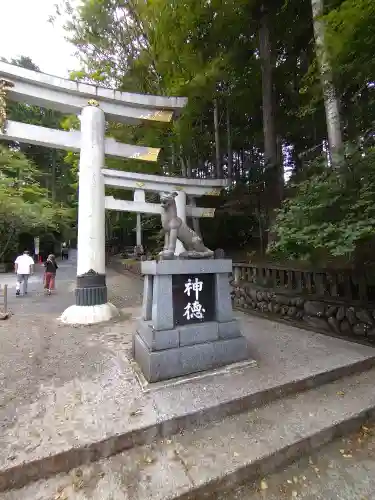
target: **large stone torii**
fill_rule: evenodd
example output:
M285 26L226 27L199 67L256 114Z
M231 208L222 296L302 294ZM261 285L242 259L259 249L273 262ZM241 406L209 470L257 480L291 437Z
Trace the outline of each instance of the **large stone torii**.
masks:
M206 180L144 175L105 169L105 155L123 158L130 158L152 161L157 161L159 149L123 144L105 136L105 118L121 123L134 124L151 121L169 122L178 115L187 103L185 98L156 96L126 93L68 80L29 70L0 61L0 139L9 140L80 152L79 173L78 236L77 281L75 294L76 304L68 308L60 317L61 321L70 324L91 324L106 321L117 315L118 311L107 299L107 291L105 269L105 209L128 210L140 213L157 213L154 204L145 203L144 192L148 190L159 192L172 188L179 192L176 202L180 218L186 219L186 215L213 217L213 210L186 206L186 195L198 196L206 194L216 195L227 184L225 180ZM6 98L60 111L64 113L80 114L81 130L67 132L6 120ZM134 202L128 202L105 196L105 184L134 190Z

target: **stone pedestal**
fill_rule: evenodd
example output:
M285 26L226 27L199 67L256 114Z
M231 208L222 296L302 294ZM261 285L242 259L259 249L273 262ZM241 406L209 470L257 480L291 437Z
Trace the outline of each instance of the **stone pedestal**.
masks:
M247 341L241 334L238 322L234 318L231 304L229 278L233 262L227 258L215 260L190 260L150 261L142 262L141 269L145 277L142 318L133 339L133 355L148 382L154 382L190 374L249 359Z

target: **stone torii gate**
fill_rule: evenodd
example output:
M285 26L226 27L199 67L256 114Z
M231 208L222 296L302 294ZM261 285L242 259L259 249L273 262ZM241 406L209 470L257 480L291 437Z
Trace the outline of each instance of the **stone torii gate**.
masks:
M177 204L180 217L186 220L186 214L197 216L213 216L213 211L186 206L186 195L218 194L218 190L226 185L226 180L197 180L119 172L105 169L105 155L117 157L156 161L160 149L122 144L105 136L105 119L126 124L137 124L150 121L169 122L179 114L188 101L184 98L154 96L121 92L63 79L0 62L0 139L9 140L80 152L79 173L78 238L76 303L61 314L61 321L70 324L91 324L106 321L118 314L117 309L108 302L105 269L105 208L123 210L127 207L133 211L151 213L157 209L144 202L144 191L160 191L172 188L178 191ZM64 113L80 114L81 130L65 132L6 120L6 98L13 100L56 110ZM135 190L133 206L125 205L131 203L105 197L105 184Z
M216 196L220 194L221 188L226 185L226 181L211 179L192 179L152 175L103 169L103 172L105 185L122 189L134 190L133 201L116 199L111 196L105 196L105 208L111 210L135 212L139 218L137 221L137 245L140 244L140 214L161 214L161 209L160 205L153 203L145 202L145 192L177 192L176 203L178 216L186 223L186 217L202 218L200 217L213 217L216 209L208 208L201 208L191 204L187 204L187 196L194 198L204 195ZM184 249L181 242L179 240L176 249L176 255L179 255Z

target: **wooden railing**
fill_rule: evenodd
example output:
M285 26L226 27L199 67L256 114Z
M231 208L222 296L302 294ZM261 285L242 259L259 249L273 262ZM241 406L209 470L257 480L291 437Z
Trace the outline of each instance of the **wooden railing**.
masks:
M375 269L370 267L360 271L325 269L292 268L275 265L261 265L245 263L234 263L231 277L233 306L247 313L261 314L271 319L291 323L297 326L332 335L358 339L375 343ZM141 266L139 261L130 262L120 260L110 263L120 272L127 270L137 274L141 273Z
M0 301L1 299L0 306L0 315L1 319L5 319L8 315L8 285L6 284L4 285L0 285Z
M264 266L260 265L243 263L234 263L233 267L232 280L232 298L234 307L249 313L254 313L264 315L270 318L286 322L291 322L297 326L332 335L353 338L375 343L375 269L370 267L362 270L350 270L291 268L275 265Z
M298 294L324 299L336 299L351 302L359 302L364 303L375 302L375 268L370 267L361 271L357 270L315 269L293 268L275 265L264 266L255 264L243 263L233 263L233 277L234 283L247 283L264 288L271 289L275 292Z

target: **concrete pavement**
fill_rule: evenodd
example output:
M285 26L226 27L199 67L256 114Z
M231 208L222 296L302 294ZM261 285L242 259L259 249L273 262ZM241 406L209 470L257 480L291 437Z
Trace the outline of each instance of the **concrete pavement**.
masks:
M74 260L60 265L56 295L45 297L40 283L35 282L30 290L30 296L12 300L13 316L0 324L0 490L27 484L25 488L0 494L1 500L145 500L188 499L187 492L198 488L198 496L213 483L218 488L207 498L218 499L222 479L228 477L232 483L225 500L278 500L290 498L360 500L363 489L352 490L353 496L328 496L299 496L311 477L305 470L295 474L300 488L289 488L281 497L281 487L295 485L293 473L288 469L285 476L265 477L267 489L260 489L260 481L241 490L234 489L233 482L255 471L259 475L260 465L271 467L299 453L301 448L311 451L325 440L333 437L333 427L365 417L375 405L373 390L374 369L357 374L373 366L375 353L373 349L250 316L238 315L258 366L239 367L235 370L198 375L190 380L161 384L151 387L143 386L131 359L131 338L140 312L142 281L134 276L108 271L109 299L122 310L122 316L117 322L89 327L71 327L59 324L55 319L73 300L75 265ZM336 481L333 473L328 483L330 488L346 488L344 481ZM365 464L357 481L364 480ZM47 480L42 478L71 470Z
M69 260L58 260L58 267L56 281L56 291L49 297L45 296L43 286L44 265L36 264L34 274L29 278L28 295L16 297L15 293L16 281L16 277L14 273L0 274L0 285L8 284L8 306L14 315L27 314L33 315L46 314L49 316L58 316L68 307L73 304L75 300L74 295L76 276L76 250L71 250L69 254ZM142 291L142 283L140 278L131 277L121 275L114 271L108 268L107 273L108 293L109 299L117 308L129 307L140 304Z
M215 500L371 500L375 499L375 425L363 425L360 430L343 438L337 440L322 448L318 451L297 461L292 465L268 477L261 478L255 483L249 483L222 496L221 495Z

